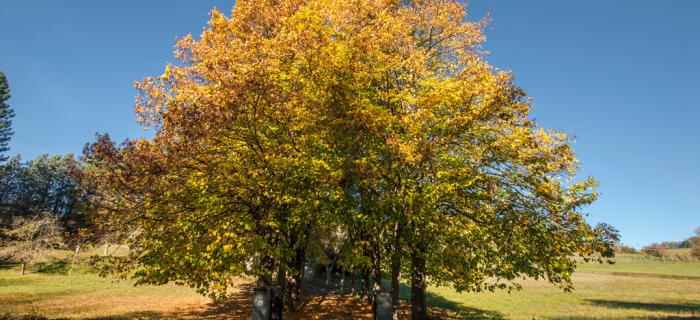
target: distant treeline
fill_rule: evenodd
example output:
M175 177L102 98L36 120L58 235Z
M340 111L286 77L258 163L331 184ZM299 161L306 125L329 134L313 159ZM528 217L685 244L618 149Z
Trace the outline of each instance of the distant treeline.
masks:
M83 210L84 200L78 189L82 164L72 154L52 156L42 155L30 161L23 161L20 156L16 156L0 167L0 226L6 227L10 226L19 218L30 218L40 215L48 214L56 217L67 231L73 231L86 225L87 221Z
M684 240L680 241L667 241L659 243L653 243L650 245L643 247L640 251L642 254L659 257L666 256L666 251L676 249L682 249L693 248L691 254L696 257L700 257L700 228L696 230L696 236L690 237Z
M69 249L77 251L88 241L98 240L96 229L87 217L89 193L80 188L83 166L80 160L70 154L57 156L42 155L30 161L23 161L20 156L15 156L0 166L0 263L14 262L23 264L22 273L25 264L34 262L46 249Z
M679 252L669 252L669 250L682 249L692 249L687 253L682 254L688 257L685 258L700 258L700 227L695 231L696 235L680 241L666 241L658 243L653 243L644 247L640 250L637 250L636 248L619 243L615 247L615 252L618 254L640 254L657 257L665 257L669 258L674 256L678 256Z
M693 248L693 236L682 241L666 241L659 243L653 243L650 245L646 246L641 250L658 249L672 249Z

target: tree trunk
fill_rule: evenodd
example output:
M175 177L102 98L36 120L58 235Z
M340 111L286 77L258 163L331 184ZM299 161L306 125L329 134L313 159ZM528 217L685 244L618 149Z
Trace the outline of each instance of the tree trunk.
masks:
M299 301L301 296L303 278L304 276L306 260L306 251L309 235L311 231L311 226L309 225L300 233L302 237L300 240L296 236L292 237L291 243L294 243L295 249L295 253L291 267L294 271L291 278L288 307L290 311L295 311L295 303Z
M400 248L401 224L397 222L395 226L394 237L394 242L392 247L391 264L391 287L392 307L393 313L392 317L394 320L398 320L398 310L400 306L400 287L399 278L401 269Z
M274 303L275 287L273 282L274 268L274 259L269 256L265 256L262 260L260 265L258 281L258 287L261 288L267 289L270 295L269 318L272 319L274 311L273 304Z
M345 283L345 271L343 268L341 271L341 275L340 279L339 286L340 295L342 296L344 295Z
M425 265L424 251L420 246L412 253L411 262L411 320L424 320L428 319L426 299Z
M330 283L333 270L333 262L332 262L326 266L326 279L325 286L328 287Z
M367 272L367 268L363 267L361 271L360 272L360 298L365 298L363 297L367 296L367 291L369 291L369 272Z
M354 297L356 293L356 279L355 270L353 266L351 266L351 285L350 295Z
M26 263L24 262L22 262L21 267L21 272L20 270L21 275L25 275L25 273Z
M289 293L288 309L292 312L295 308L295 302L298 302L300 299L302 287L302 283L304 275L305 255L305 248L297 248L292 267L294 271L291 278Z
M373 266L373 285L371 297L370 302L371 302L373 314L377 311L375 310L376 306L376 299L382 288L382 284L381 282L382 278L381 267L380 263L381 255L377 247L375 247Z
M399 278L400 272L400 268L401 262L397 251L392 255L391 268L391 293L392 301L393 319L396 320L398 319L398 310L400 306L399 298L400 288Z
M362 273L363 279L362 288L363 296L367 299L368 303L371 303L370 280L370 276L371 272L369 268L367 268L367 267L363 269L363 275Z
M373 288L373 295L375 295L381 290L382 286L381 280L382 280L381 264L380 263L381 259L381 255L377 249L375 252L373 264L374 281Z
M271 318L274 320L282 320L285 306L285 298L287 291L287 283L286 268L285 263L281 262L277 274L276 281L273 292L272 299Z

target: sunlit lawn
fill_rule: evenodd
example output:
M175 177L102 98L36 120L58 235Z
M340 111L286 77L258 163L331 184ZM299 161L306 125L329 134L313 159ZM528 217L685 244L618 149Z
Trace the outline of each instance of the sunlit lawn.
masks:
M581 265L578 270L581 272L608 272L631 273L637 273L652 274L685 277L695 277L700 281L700 262L672 262L656 263L633 261L628 261L617 259L617 263L612 265L606 264L589 263Z
M7 313L15 315L24 314L34 314L55 317L104 317L108 316L131 317L142 316L167 312L175 312L208 303L206 299L189 289L172 285L156 287L152 286L146 286L134 287L130 281L118 281L102 278L92 274L74 274L70 277L64 275L33 273L21 277L16 270L0 270L0 314Z
M472 314L484 317L515 319L549 318L578 319L662 318L675 317L700 318L700 263L682 263L660 266L659 263L635 264L628 266L620 263L612 266L584 266L574 277L575 290L569 293L565 293L545 283L533 281L525 281L523 291L509 293L499 292L495 293L459 294L448 288L438 288L431 291L444 303L457 302L457 309L475 308ZM698 278L677 279L662 277L665 271L672 275L698 276ZM647 272L651 274L618 275L609 272Z
M525 281L523 290L518 292L474 293L459 294L448 288L433 288L429 290L429 304L455 311L466 317L478 318L533 319L606 319L651 318L671 319L684 318L700 318L700 262L628 262L622 261L614 265L583 265L574 277L576 289L570 293L565 293L545 283L534 281ZM206 314L207 318L226 319L245 319L249 313L246 298L236 302L231 308L246 309L237 317L233 317L230 312L208 313L193 313L193 310L206 310L209 300L194 293L192 289L174 286L147 287L134 287L129 281L115 281L80 272L70 277L62 274L34 273L20 277L16 269L0 269L0 314L7 313L15 315L35 314L53 317L86 318L102 317L127 318L199 318ZM404 288L403 296L407 296L408 290ZM326 313L325 318L335 318Z

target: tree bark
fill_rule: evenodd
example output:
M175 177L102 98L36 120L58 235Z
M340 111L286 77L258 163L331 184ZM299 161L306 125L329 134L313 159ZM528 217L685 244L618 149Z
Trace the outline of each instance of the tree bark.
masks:
M291 278L290 291L288 307L290 311L295 310L295 303L300 300L304 276L306 260L306 252L309 235L311 231L311 226L307 225L303 232L300 233L303 238L299 239L293 235L291 243L295 243L295 255L291 267L294 272Z
M401 268L401 261L399 253L400 246L401 224L397 222L395 226L394 237L394 242L392 247L391 264L391 286L392 308L393 313L392 317L394 320L398 320L398 310L400 306L400 286L399 279Z
M381 279L382 281L381 263L380 265L381 258L381 254L377 248L375 252L373 264L374 281L373 288L373 295L375 295L381 290L382 286Z
M288 288L287 289L287 284L286 267L285 263L281 262L278 270L272 297L271 319L276 320L282 320L285 306L285 299Z
M292 311L296 309L294 304L300 300L303 279L304 275L305 255L305 248L296 248L296 253L294 259L292 267L294 272L291 278L289 293L288 309Z
M333 262L332 262L326 266L326 279L325 286L328 287L330 283L333 270Z
M275 287L275 283L273 283L273 278L275 266L274 265L274 260L271 256L267 256L262 259L260 266L258 280L258 287L267 289L270 295L270 306L269 316L271 320L274 316L273 313L275 312L274 305ZM281 314L276 316L281 317Z
M373 284L372 293L370 296L370 301L372 308L373 314L375 314L376 302L377 295L378 295L382 288L382 282L381 284L382 277L380 261L381 259L381 254L379 250L378 245L375 245L373 264Z
M361 287L360 293L360 297L363 298L368 297L369 293L369 284L370 272L368 268L363 266L362 270Z
M372 303L372 296L369 291L370 289L370 285L369 281L371 272L369 268L364 268L362 271L362 290L365 294L368 303Z
M344 296L345 282L345 271L343 268L341 271L341 275L339 285L340 296Z
M419 245L412 254L411 261L411 319L414 320L424 320L428 319L426 299L425 265L424 251Z
M21 275L25 275L25 273L26 263L24 262L22 262L21 267L21 272L20 270Z
M396 320L398 319L398 310L400 306L399 298L400 288L399 278L400 272L400 268L401 262L397 251L392 255L391 268L391 293L392 301L393 319Z
M356 279L354 266L351 266L351 286L350 295L354 297L356 293Z

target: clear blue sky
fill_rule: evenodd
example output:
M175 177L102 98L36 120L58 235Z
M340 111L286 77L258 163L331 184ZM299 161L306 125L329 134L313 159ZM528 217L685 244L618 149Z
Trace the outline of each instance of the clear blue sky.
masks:
M513 71L519 84L534 98L536 118L541 125L558 129L577 136L575 147L584 168L582 176L592 175L600 180L602 196L590 209L590 222L607 221L621 230L623 242L635 246L666 240L680 240L691 235L694 228L700 226L700 8L700 1L632 0L560 1L476 0L470 3L472 20L482 17L490 10L493 14L486 44L493 65ZM80 153L82 146L98 132L107 132L119 140L145 135L135 122L132 108L134 95L133 81L148 75L161 75L166 61L171 60L172 46L176 37L191 33L198 35L206 24L208 11L216 6L228 13L234 1L180 1L8 0L0 4L0 67L8 76L13 95L10 101L16 113L11 153L21 153L26 160L41 154Z

